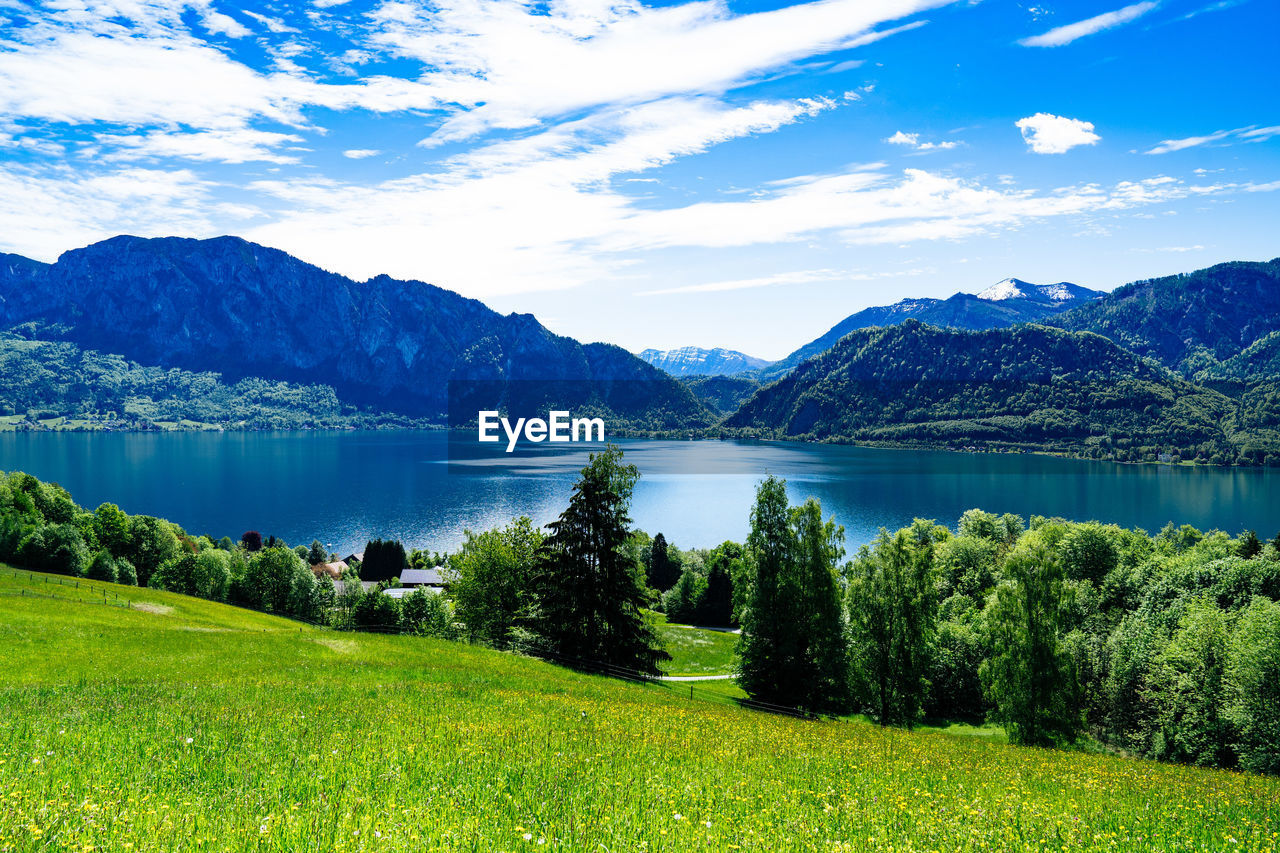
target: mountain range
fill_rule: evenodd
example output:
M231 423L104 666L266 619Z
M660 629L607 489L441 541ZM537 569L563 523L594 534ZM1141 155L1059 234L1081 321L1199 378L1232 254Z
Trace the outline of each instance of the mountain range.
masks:
M722 348L707 349L690 346L672 350L645 349L638 354L641 359L675 377L696 376L731 376L758 370L769 366L771 362L735 351Z
M1068 283L1037 285L1009 278L978 294L911 300L856 313L775 365L729 350L646 351L642 359L616 346L553 335L530 314L499 314L482 303L430 284L379 276L360 283L239 238L191 239L118 237L65 253L53 264L0 254L0 415L36 427L35 415L76 417L83 426L145 427L160 420L229 426L356 426L467 422L482 407L518 415L555 406L608 417L611 432L673 432L956 447L1021 447L1121 459L1151 459L1170 451L1208 461L1280 464L1280 261L1228 263L1184 275L1139 281L1105 294Z
M785 375L803 361L829 349L850 332L860 329L893 325L913 319L935 326L971 330L1003 328L1027 322L1036 322L1086 302L1101 298L1105 293L1066 282L1047 285L1036 285L1014 278L1007 278L977 294L957 293L947 299L929 298L905 299L891 305L867 308L848 316L819 337L762 370L758 376L764 381L771 381Z
M1223 394L1193 384L1095 334L1072 332L1031 324L1011 328L974 331L938 328L913 319L897 325L858 330L842 338L831 350L804 362L780 381L761 389L723 424L773 437L893 443L902 445L1009 447L1087 451L1124 458L1132 452L1172 446L1205 457L1230 455L1252 424L1240 420L1237 403Z
M470 406L535 408L552 387L565 407L604 412L633 425L659 429L708 425L713 417L679 382L615 345L580 342L551 333L530 314L501 315L480 302L426 283L379 276L361 283L324 270L279 251L230 236L205 240L121 236L62 254L53 265L13 255L0 256L0 327L29 339L71 343L86 350L119 355L137 364L216 372L228 383L248 377L331 386L343 403L443 422L449 414L450 382Z

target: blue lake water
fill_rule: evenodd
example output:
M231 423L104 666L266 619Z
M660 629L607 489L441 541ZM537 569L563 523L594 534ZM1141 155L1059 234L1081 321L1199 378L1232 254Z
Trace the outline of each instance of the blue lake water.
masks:
M0 470L22 470L62 484L87 508L110 500L129 512L166 516L191 532L236 538L250 528L304 545L316 537L341 553L360 548L370 537L397 538L412 546L442 550L456 548L466 529L484 529L525 513L541 524L553 519L564 506L577 471L587 460L583 445L528 448L510 455L475 444L474 436L439 432L288 432L276 433L0 433ZM745 537L755 484L768 472L786 478L794 502L813 495L845 527L850 547L870 540L881 526L895 529L921 516L952 525L967 508L1101 520L1155 531L1171 520L1235 533L1250 527L1269 539L1280 529L1280 471L1123 465L1022 454L973 454L766 442L620 440L627 459L642 471L631 512L637 526L686 548Z

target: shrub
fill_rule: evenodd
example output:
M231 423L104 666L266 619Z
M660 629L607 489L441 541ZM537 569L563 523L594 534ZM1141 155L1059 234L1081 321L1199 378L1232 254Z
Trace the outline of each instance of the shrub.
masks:
M96 580L112 582L117 581L117 569L115 561L107 549L102 549L97 552L85 573L86 577Z

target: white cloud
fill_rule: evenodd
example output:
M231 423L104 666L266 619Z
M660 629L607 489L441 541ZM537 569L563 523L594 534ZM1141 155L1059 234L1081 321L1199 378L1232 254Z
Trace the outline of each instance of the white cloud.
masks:
M1110 29L1132 21L1153 10L1158 6L1158 2L1139 2L1114 11L1105 13L1074 23L1052 29L1040 35L1021 39L1018 44L1030 47L1054 47L1066 45L1080 38Z
M351 159L365 159L379 155L381 151L377 149L347 149L342 152L344 157Z
M188 170L128 168L91 175L79 175L64 167L51 174L39 174L27 168L0 166L0 234L6 247L51 262L65 249L77 247L123 233L204 237L220 233L215 222L244 220L257 213L251 208L220 204L213 197L214 186Z
M447 171L362 188L328 181L261 183L254 188L286 202L292 212L246 235L358 278L385 271L406 277L428 268L436 280L475 296L577 286L614 277L642 253L671 248L733 249L828 239L849 245L895 245L923 240L949 240L1025 227L1050 218L1116 215L1185 199L1249 190L1249 184L1195 185L1164 176L1106 186L1086 185L1040 191L987 186L960 178L913 169L894 174L878 162L827 175L806 175L776 182L746 200L701 202L656 210L614 186L611 176L657 164L712 137L780 121L765 116L779 105L763 105L743 116L724 113L685 103L663 106L664 117L650 116L656 127L691 127L684 140L662 131L624 134L621 142L583 143L596 128L578 128L574 134L555 131L456 158ZM698 287L704 290L762 287L793 282L765 276ZM689 110L684 122L668 121L681 110Z
M852 274L838 270L820 269L812 270L791 271L768 276L745 279L721 281L643 291L637 295L648 296L690 293L720 292L782 285L832 281L851 278Z
M285 144L302 142L303 138L295 134L279 133L240 128L228 130L213 130L194 132L172 132L154 131L143 134L100 134L95 137L100 144L107 147L108 153L99 156L107 162L167 158L235 164L249 162L265 162L285 164L298 162L298 156L278 154L275 149Z
M1043 154L1063 153L1076 146L1096 144L1101 138L1094 130L1093 123L1071 118L1067 118L1046 113L1038 113L1032 116L1021 119L1015 124L1020 130L1025 141L1033 152Z
M1150 155L1166 154L1217 142L1233 138L1247 142L1262 142L1280 134L1280 126L1259 127L1249 126L1230 130L1219 130L1209 134L1175 139L1163 140L1144 153Z
M921 142L918 133L906 133L898 130L894 135L884 139L885 143L910 147L915 151L948 150L956 147L961 143L957 141L931 142Z
M868 281L924 274L925 270L917 269L886 271L872 273L844 270L823 269L791 271L760 277L695 284L638 292L639 296L649 296L730 291L787 285L845 281Z
M1252 142L1260 142L1265 141L1274 137L1280 135L1280 125L1271 126L1240 131L1238 135Z
M454 112L431 137L433 143L468 138L491 128L526 128L552 117L599 106L630 104L678 95L721 93L756 80L804 58L849 49L920 25L920 21L881 31L875 27L945 3L950 0L821 0L735 17L720 0L654 7L628 0L562 0L534 8L512 2L476 3L470 0L429 3L386 2L373 13L379 26L370 43L394 55L419 60L430 69L421 79L443 103L456 105Z

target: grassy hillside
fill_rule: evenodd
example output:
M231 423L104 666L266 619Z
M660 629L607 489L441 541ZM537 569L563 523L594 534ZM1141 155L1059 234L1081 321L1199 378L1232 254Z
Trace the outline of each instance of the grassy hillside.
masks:
M0 722L0 851L71 850L671 850L1271 850L1280 842L1280 780L1083 754L1020 749L971 738L884 730L857 722L810 722L684 698L678 692L578 674L520 657L415 637L339 634L163 592L79 581L79 587L0 569L0 638L6 650Z

